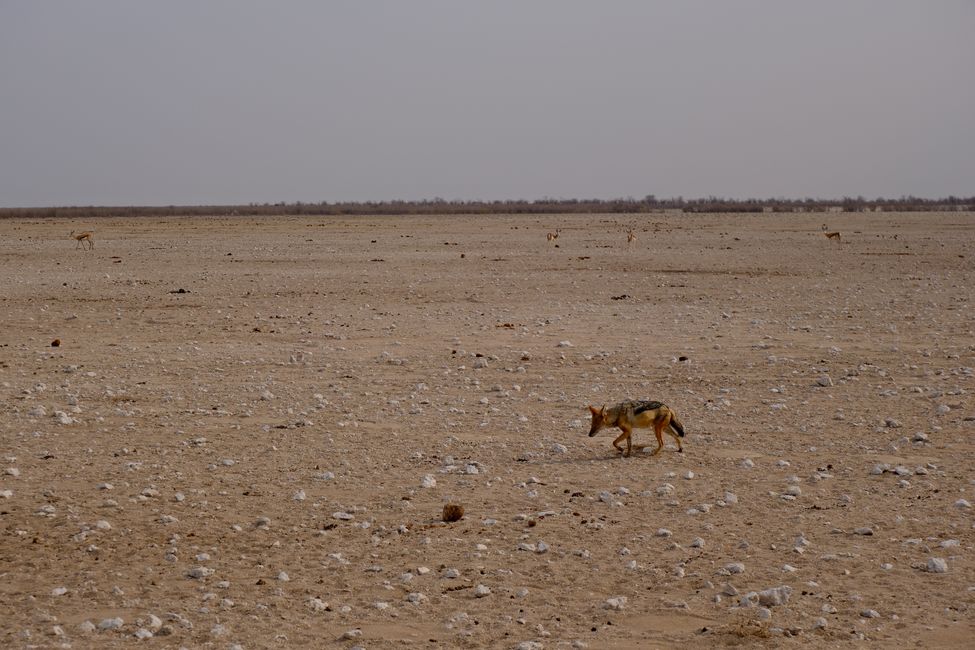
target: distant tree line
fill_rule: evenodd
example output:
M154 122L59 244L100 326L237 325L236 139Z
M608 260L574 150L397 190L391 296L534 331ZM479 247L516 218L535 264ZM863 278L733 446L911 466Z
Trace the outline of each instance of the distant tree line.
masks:
M159 206L79 206L24 208L0 208L0 218L89 218L94 217L267 216L302 215L315 216L528 214L601 213L635 214L668 211L689 213L844 212L888 211L893 212L975 210L975 196L928 199L905 195L897 199L853 197L837 199L728 199L714 196L690 199L680 197L659 199L652 194L641 199L631 197L605 200L597 199L559 199L479 201L450 201L439 198L416 201L321 202L317 203L287 202L239 205Z

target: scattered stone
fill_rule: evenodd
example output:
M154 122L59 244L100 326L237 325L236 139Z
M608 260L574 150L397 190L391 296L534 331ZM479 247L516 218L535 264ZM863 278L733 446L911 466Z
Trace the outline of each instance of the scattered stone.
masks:
M927 560L926 571L932 573L946 573L948 570L948 566L946 560L942 558L931 557Z
M474 593L475 597L480 598L486 597L491 594L490 588L483 584L479 584L474 588Z
M214 574L214 569L206 567L200 566L191 568L187 573L187 576L194 579L202 579L210 576Z
M618 596L611 598L607 599L604 604L604 609L608 609L612 610L617 611L623 610L626 606L628 600L626 596Z
M428 474L423 477L421 481L421 487L426 488L432 488L436 487L437 483L436 478L432 475Z
M312 611L317 612L329 611L330 607L328 603L316 597L310 597L306 602L306 604Z
M758 603L765 606L779 606L787 603L793 590L791 586L785 585L768 589L758 592Z
M99 630L116 630L122 628L124 624L123 618L116 617L112 618L103 619L97 626Z

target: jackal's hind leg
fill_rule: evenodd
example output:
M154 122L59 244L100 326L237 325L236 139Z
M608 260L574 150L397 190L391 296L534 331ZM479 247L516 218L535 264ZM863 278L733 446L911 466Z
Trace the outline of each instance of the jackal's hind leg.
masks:
M662 432L663 434L663 427L664 425L662 420L658 420L658 421L654 423L654 430L658 445L656 449L652 453L652 455L656 455L660 453L664 446Z

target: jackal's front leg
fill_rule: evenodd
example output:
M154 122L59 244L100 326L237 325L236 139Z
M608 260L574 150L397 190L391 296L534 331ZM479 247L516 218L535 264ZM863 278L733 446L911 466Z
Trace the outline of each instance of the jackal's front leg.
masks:
M612 442L613 446L624 456L629 456L631 445L630 434L632 432L622 428L622 433ZM627 447L626 451L618 444L625 439L627 443Z

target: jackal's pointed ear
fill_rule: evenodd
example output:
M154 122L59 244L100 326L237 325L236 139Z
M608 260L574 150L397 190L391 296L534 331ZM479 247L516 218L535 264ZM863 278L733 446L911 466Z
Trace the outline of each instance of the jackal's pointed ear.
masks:
M592 414L598 414L601 412L593 406L592 405L588 405L590 406L588 407Z

